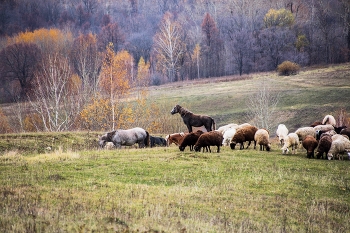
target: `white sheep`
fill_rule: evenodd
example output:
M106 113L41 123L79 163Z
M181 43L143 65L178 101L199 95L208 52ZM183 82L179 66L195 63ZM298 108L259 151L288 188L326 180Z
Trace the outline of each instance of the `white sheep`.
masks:
M256 144L260 145L260 151L265 149L266 147L266 151L270 151L271 147L271 145L269 141L269 132L265 129L258 129L255 134L254 137L255 142L256 140Z
M328 124L332 125L334 127L336 126L336 122L335 118L331 115L326 115L323 120L322 123L323 125Z
M300 143L304 140L307 135L314 136L312 137L316 138L316 132L314 128L312 127L300 127L302 128L298 128L295 132L298 136L299 137L299 141Z
M292 153L295 154L296 154L296 150L298 146L299 142L299 136L295 133L289 133L288 135L284 137L284 144L282 148L282 153L284 154L289 153L289 149L287 148L291 147L292 149Z
M230 124L229 124L219 127L216 131L220 132L220 133L224 134L225 132L226 131L231 128L233 127L237 127L238 125L239 124L232 123Z
M318 125L314 127L314 130L317 131L322 131L326 132L327 131L334 130L334 126L329 124L325 124L327 125Z
M110 150L115 148L115 144L114 146L113 142L106 142L105 146L103 148L107 150Z
M336 135L332 136L332 142L331 147L327 155L328 159L329 160L334 159L332 158L338 157L340 161L340 157L339 154L343 154L344 152L348 152L350 149L350 140L345 137L344 137L341 135ZM343 155L342 158L343 160ZM334 137L334 141L333 139Z
M289 131L287 127L283 124L279 124L277 129L276 131L276 135L278 136L280 143L281 147L283 144L283 138L288 135Z
M228 146L230 143L233 137L236 132L236 129L235 128L231 128L227 130L226 130L223 135L223 140L222 145L224 146Z

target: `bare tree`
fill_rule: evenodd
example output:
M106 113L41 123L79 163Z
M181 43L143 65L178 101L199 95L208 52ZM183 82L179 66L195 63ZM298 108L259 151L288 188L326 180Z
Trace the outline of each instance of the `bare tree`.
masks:
M256 87L254 89L256 90L248 100L247 104L248 106L248 110L247 115L248 121L252 122L256 127L260 128L264 128L268 130L272 128L278 120L276 116L277 111L276 107L279 101L280 97L280 93L273 90L271 86L273 85L271 80L264 78L256 83Z
M49 55L46 59L42 61L40 70L35 74L34 84L36 88L34 92L29 97L30 102L35 111L41 118L45 131L62 131L71 129L79 113L82 106L81 106L78 93L79 88L75 86L76 80L72 80L73 75L67 58L57 53L53 55Z
M168 77L171 82L176 80L176 74L181 58L183 54L183 47L181 39L181 35L182 31L180 25L173 20L171 13L166 13L162 21L160 26L159 31L155 36L154 43L154 49L157 57L157 61L161 64L161 67L165 69Z

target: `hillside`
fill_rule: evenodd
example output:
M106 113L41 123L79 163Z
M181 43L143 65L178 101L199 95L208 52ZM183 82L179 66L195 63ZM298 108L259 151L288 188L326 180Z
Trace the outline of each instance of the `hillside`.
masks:
M198 114L206 114L212 116L216 121L218 126L230 123L242 123L248 121L245 116L248 109L248 104L247 100L256 92L263 79L267 80L270 84L271 90L281 95L277 108L278 113L274 116L276 129L279 123L283 123L293 130L301 126L307 126L317 120L322 120L326 114L331 114L336 117L341 108L345 109L346 113L350 111L350 63L319 68L318 67L304 68L298 75L292 76L278 76L276 72L256 73L246 76L230 76L213 79L202 79L198 81L187 81L152 87L150 93L152 100L156 101L163 102L169 105L169 113L173 105L179 104ZM180 119L179 115L172 116Z

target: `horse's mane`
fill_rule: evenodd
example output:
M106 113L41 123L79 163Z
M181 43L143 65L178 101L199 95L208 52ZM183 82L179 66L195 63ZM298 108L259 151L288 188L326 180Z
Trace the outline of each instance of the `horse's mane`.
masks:
M114 135L115 135L116 131L110 131L112 132L108 132L106 135L105 140L110 142L110 140L111 142Z
M192 112L185 108L180 106L179 104L179 113L181 116L185 116L187 114L194 114Z

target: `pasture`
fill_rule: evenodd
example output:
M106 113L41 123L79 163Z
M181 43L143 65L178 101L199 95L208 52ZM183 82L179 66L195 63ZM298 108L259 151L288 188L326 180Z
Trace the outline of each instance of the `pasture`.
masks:
M219 153L190 152L187 147L185 152L180 152L176 146L139 149L67 151L58 150L54 152L24 156L15 152L8 152L0 157L1 170L0 189L0 228L7 232L133 232L137 231L142 232L346 232L350 230L350 184L349 161L332 161L307 159L305 149L300 149L297 155L282 155L275 142L271 152L253 150L232 150L228 147L223 147Z
M102 132L26 133L0 135L0 228L2 232L350 232L350 200L350 161L306 159L306 150L299 148L296 155L283 155L271 129L272 148L270 152L254 150L252 145L245 150L231 150L229 146L221 147L221 153L215 153L216 147L211 148L214 153L190 152L187 147L183 153L175 146L138 149L134 147L110 150L98 150L97 138ZM170 112L175 104L181 104L195 113L206 114L214 118L218 127L228 123L243 123L247 99L256 86L257 80L266 77L273 81L275 90L283 92L278 108L283 121L276 122L286 124L291 131L320 119L327 114L333 114L342 107L349 113L350 64L322 68L306 69L296 76L281 77L272 73L254 74L235 80L229 77L212 80L206 79L196 82L189 81L150 88L150 97L164 108L164 115L171 122L178 122L179 130L187 130L178 114L171 116Z

